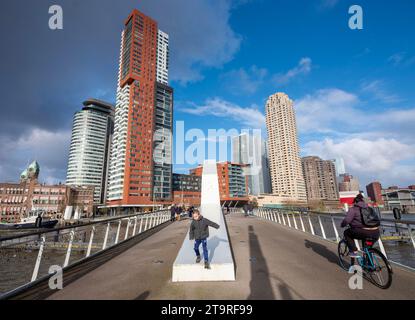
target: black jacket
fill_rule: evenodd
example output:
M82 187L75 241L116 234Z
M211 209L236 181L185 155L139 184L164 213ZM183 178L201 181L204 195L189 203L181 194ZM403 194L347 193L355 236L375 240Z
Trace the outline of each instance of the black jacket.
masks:
M219 229L219 225L207 219L202 216L199 220L193 220L190 227L190 232L189 234L190 240L200 240L205 239L209 237L209 226L210 226L216 229Z

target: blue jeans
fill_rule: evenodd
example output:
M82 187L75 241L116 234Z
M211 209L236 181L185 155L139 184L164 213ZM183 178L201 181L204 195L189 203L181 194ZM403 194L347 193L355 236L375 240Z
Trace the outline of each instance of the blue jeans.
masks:
M200 240L195 240L194 249L195 252L197 256L200 256L200 252L199 250L200 244L202 244L203 250L204 261L207 262L208 262L208 254L207 243L207 239L202 239Z

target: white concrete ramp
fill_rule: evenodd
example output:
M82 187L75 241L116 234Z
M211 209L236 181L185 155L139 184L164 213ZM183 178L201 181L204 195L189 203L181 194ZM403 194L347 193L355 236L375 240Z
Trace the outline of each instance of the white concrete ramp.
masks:
M209 260L211 266L210 270L204 269L203 258L201 263L195 264L196 257L193 249L194 241L189 241L189 231L186 237L173 266L172 282L207 281L235 281L235 269L225 222L220 204L217 167L215 160L206 160L203 166L202 185L201 208L201 214L208 219L220 225L220 229L209 228L210 236L208 240ZM202 246L200 246L200 251L202 254Z

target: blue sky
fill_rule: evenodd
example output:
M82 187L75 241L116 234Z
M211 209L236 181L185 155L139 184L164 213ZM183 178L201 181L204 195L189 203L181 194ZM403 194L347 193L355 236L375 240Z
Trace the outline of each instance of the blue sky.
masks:
M279 91L287 93L295 102L302 155L317 155L329 159L340 156L344 158L349 172L359 177L362 187L371 180L379 180L386 186L415 184L415 145L414 141L415 95L413 88L415 81L415 3L406 0L380 1L317 0L313 1L263 0L154 0L142 1L80 0L34 1L17 0L0 4L0 35L2 40L0 85L2 117L0 121L0 180L14 180L30 159L37 158L42 168L42 178L49 182L65 180L67 155L73 113L81 108L82 101L90 96L114 102L120 37L123 20L134 7L158 20L160 29L170 34L171 48L171 85L175 90L175 121L185 121L186 129L199 128L206 133L208 129L264 128L264 105L268 96ZM53 4L61 4L64 12L64 31L52 31L47 28L48 7ZM354 3L363 7L364 30L348 29L348 9ZM185 171L190 165L175 165L176 171Z

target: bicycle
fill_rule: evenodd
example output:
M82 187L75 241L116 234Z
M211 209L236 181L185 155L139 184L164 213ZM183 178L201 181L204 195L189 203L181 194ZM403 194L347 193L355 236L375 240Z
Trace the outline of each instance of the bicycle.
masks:
M362 257L357 258L359 266L362 268L364 278L382 289L388 289L392 283L392 268L389 262L382 252L372 246L378 241L374 239L366 239L362 241ZM343 238L338 245L338 253L340 266L346 271L350 270L351 266L355 265L356 258L349 258L349 249L346 240Z

